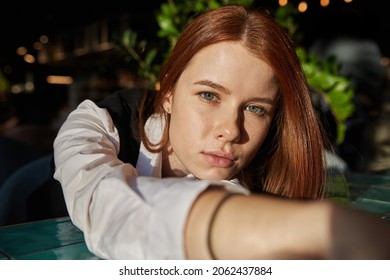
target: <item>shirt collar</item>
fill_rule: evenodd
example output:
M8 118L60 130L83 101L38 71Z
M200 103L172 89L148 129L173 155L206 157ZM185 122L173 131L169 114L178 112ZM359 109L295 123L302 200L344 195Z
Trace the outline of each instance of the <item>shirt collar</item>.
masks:
M137 163L136 168L140 176L162 177L162 153L153 153L147 150L142 141L141 142L140 149ZM160 115L155 114L155 115L150 116L145 125L145 129L146 135L151 143L157 143L161 140L165 123L165 119Z

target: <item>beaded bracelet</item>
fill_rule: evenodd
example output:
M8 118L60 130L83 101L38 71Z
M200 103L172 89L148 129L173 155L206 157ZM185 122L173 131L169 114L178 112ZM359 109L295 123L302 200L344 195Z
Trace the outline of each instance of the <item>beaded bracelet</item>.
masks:
M213 226L216 216L218 213L222 205L230 198L236 195L239 195L239 193L234 193L230 192L226 194L225 195L218 203L214 210L210 219L207 236L207 242L209 253L210 254L212 259L214 260L218 260L217 259L211 245L211 234Z

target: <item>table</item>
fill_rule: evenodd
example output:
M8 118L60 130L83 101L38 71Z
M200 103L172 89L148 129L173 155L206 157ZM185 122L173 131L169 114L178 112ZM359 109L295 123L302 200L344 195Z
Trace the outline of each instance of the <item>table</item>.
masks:
M69 217L58 218L9 226L0 227L0 259L47 260L69 260L92 259L99 259L89 251L85 244L83 235L81 231L73 225Z
M334 193L331 198L343 204L375 214L390 222L390 174L378 175L380 174L363 174L359 173L355 174L346 175L345 178L340 177L336 177L331 181L330 185L334 187ZM345 184L348 186L346 191Z
M39 260L55 259L59 260L82 259L99 259L90 252L86 246L82 232L73 225L69 217L62 218L52 219L3 227L0 227L0 260L12 259ZM333 178L330 185L334 187L330 198L341 203L378 215L386 220L390 222L390 175L356 174L350 174L344 178L338 177ZM348 192L346 192L345 184L348 184Z

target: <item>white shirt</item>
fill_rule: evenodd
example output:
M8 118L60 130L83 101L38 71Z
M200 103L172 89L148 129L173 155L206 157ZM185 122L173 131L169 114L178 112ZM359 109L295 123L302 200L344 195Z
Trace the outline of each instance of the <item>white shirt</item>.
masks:
M196 197L211 184L217 184L230 191L248 194L248 190L235 182L223 181L198 180L192 176L181 178L161 178L161 154L148 152L142 143L136 168L118 159L119 147L119 135L107 110L100 108L90 100L85 100L68 117L62 126L54 142L54 153L56 169L54 177L61 183L70 217L75 225L83 231L86 243L91 252L104 259L185 259L184 236L184 228L188 213ZM161 119L153 117L147 121L146 130L153 142L161 138L164 123Z

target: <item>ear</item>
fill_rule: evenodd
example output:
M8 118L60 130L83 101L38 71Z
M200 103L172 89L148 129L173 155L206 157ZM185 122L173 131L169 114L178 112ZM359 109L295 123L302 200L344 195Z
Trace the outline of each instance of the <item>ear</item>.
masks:
M170 114L171 112L173 97L173 95L171 91L169 91L165 96L163 100L163 108L166 113Z

